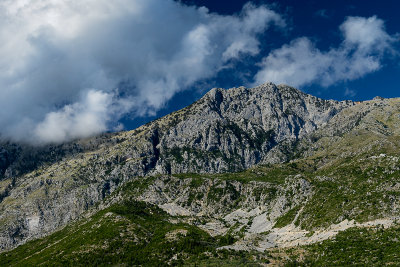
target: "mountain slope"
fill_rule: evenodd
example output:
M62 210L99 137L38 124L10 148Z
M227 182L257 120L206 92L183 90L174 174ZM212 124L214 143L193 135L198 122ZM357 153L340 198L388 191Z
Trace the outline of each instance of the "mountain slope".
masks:
M77 222L39 241L33 241L0 256L11 264L35 264L47 262L53 257L71 263L91 261L94 257L114 263L149 263L154 254L165 263L185 264L200 263L263 264L267 262L279 263L301 261L305 264L345 264L341 257L367 257L363 264L375 264L397 262L388 246L397 247L399 240L386 240L387 233L397 233L400 211L400 99L376 99L360 103L327 101L304 94L290 87L267 84L252 89L238 88L228 90L214 89L193 105L141 127L134 131L117 133L61 145L36 149L7 144L1 155L11 155L1 162L6 168L0 184L2 195L0 206L1 249L11 248L33 238L47 235L73 221ZM346 254L323 253L324 248L334 251L339 245L350 246L351 239L368 242L374 237L382 246L380 259L371 258L369 254L352 249ZM96 229L115 228L117 232L101 235L100 239L91 240L88 236ZM155 224L156 235L139 231L151 222ZM192 250L186 251L181 242L190 242ZM359 230L367 229L367 236L354 234ZM39 158L32 164L28 161L31 156ZM122 246L120 250L115 250L114 243ZM117 210L122 208L129 211L123 214ZM132 248L141 252L134 256ZM140 251L136 246L150 248ZM377 235L374 229L384 229ZM191 243L193 239L198 239L201 243ZM237 261L245 256L248 261ZM171 235L180 237L171 241Z
M399 247L400 243L396 236L398 232L398 211L387 202L385 206L374 198L367 198L361 203L358 198L365 196L364 190L335 192L340 187L334 184L320 183L323 170L311 171L315 168L298 161L281 165L258 166L241 173L223 174L183 174L138 178L125 184L108 197L90 216L48 237L27 243L12 251L0 255L1 261L9 265L44 264L60 263L73 265L91 263L153 264L216 265L248 265L255 266L269 263L282 264L298 261L308 264L326 265L355 263L380 265L386 263L399 263L395 248ZM331 205L330 209L314 207L321 195L317 192L322 188L340 194L349 199L342 203L342 199L324 199L320 203ZM346 214L347 207L355 207L359 214L348 214L345 219L339 217ZM390 172L392 163L382 159L380 166ZM396 181L398 173L377 178ZM378 177L372 171L364 182ZM334 180L341 177L324 177L325 181ZM312 244L325 240L320 245ZM365 212L371 216L361 216ZM386 213L375 212L380 209Z
M32 241L14 251L0 255L0 262L6 266L49 265L60 264L77 266L121 264L155 266L161 266L167 264L176 265L185 263L187 265L207 258L211 255L215 255L216 264L221 263L235 265L239 263L255 262L251 260L242 261L239 254L217 252L216 248L218 244L223 244L227 242L223 237L213 238L205 232L194 226L179 222L171 224L171 220L179 221L179 218L174 218L155 206L141 202L127 201L98 212L89 219L81 221L41 240Z
M201 99L188 107L145 125L133 131L106 135L61 145L38 148L6 143L1 150L0 211L0 249L12 248L32 238L43 236L65 225L75 219L114 190L121 184L135 177L165 173L214 173L241 170L262 162L283 162L292 156L290 149L297 140L325 124L336 114L353 103L319 99L287 86L278 86L268 83L251 89L241 87L227 90L213 89Z

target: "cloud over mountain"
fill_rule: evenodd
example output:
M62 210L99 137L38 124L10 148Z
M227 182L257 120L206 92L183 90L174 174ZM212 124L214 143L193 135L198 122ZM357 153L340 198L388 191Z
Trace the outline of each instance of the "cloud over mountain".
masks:
M375 16L369 18L357 17L348 17L340 27L343 39L340 45L327 51L320 51L311 40L305 37L298 38L280 48L261 54L268 46L268 28L273 27L288 31L283 17L265 5L257 6L250 3L245 5L240 13L231 15L222 15L210 12L207 8L186 5L174 0L81 0L44 0L38 1L16 0L5 0L0 2L0 112L0 138L33 143L60 142L123 128L117 121L125 116L140 116L153 115L179 91L189 89L197 83L215 77L222 70L230 68L240 77L242 73L255 73L254 85L269 81L297 86L312 84L328 86L340 81L353 80L380 69L385 55L396 53L392 45L398 40L386 32L383 21ZM235 69L235 63L259 61L264 56L257 70Z
M224 16L212 13L203 7L188 6L171 0L118 0L110 2L105 0L59 1L45 0L41 1L5 0L0 3L0 104L0 136L18 141L39 142L60 142L74 138L83 137L112 129L113 123L128 112L139 115L148 114L157 110L177 92L192 85L199 80L212 77L232 59L239 59L244 55L257 55L260 45L258 35L265 32L271 25L284 26L282 17L265 6L245 5L240 15Z

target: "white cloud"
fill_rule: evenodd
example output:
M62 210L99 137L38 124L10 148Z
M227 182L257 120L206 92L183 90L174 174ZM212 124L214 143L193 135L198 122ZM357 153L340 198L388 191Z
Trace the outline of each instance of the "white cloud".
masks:
M348 17L344 23L340 27L341 30L344 36L344 44L346 47L353 48L356 46L357 51L361 53L381 53L388 49L390 50L392 44L395 40L395 37L390 36L385 30L384 24L383 20L379 19L375 16L367 18L359 17Z
M258 35L266 31L270 25L284 26L284 22L278 14L264 6L245 5L241 13L237 15L226 16L210 13L207 9L184 5L171 0L81 0L43 0L39 1L21 0L2 0L0 4L0 116L0 136L20 141L32 141L32 135L39 142L57 142L95 134L108 129L126 111L140 116L157 110L178 91L183 90L200 80L212 77L233 59L240 59L242 55L255 55L259 53ZM123 99L114 93L115 88L120 88ZM117 112L109 109L118 105L122 105ZM100 109L91 106L91 98ZM83 124L91 126L81 128Z
M97 91L89 91L81 103L80 102L64 106L61 110L48 113L43 121L36 126L34 132L36 139L42 142L58 142L83 136L88 136L107 130L106 121L107 123L112 98L109 94Z
M383 21L375 16L369 18L357 17L348 17L340 27L344 39L339 47L330 49L329 51L320 51L309 39L304 37L293 40L291 43L273 51L260 63L261 69L255 76L255 84L259 84L267 81L271 81L277 83L285 83L295 86L301 86L311 84L319 84L326 87L331 85L337 82L357 79L369 73L379 70L382 66L382 61L386 53L394 53L393 43L398 40L394 37L389 35L385 30Z

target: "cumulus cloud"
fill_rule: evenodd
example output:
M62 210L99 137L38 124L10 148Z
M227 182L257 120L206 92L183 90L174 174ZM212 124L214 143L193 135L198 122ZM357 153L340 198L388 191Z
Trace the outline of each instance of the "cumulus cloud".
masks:
M108 123L111 118L120 116L129 110L131 105L130 102L124 103L117 99L116 98L115 94L92 90L89 90L80 102L75 103L64 106L61 110L47 113L43 121L37 124L34 131L33 139L40 143L46 143L51 142L56 143L80 137L90 136L97 133L106 131L108 128ZM117 129L121 125L116 125Z
M202 79L213 77L219 70L245 55L258 55L260 47L258 36L272 26L285 27L284 21L279 15L265 6L245 5L240 14L225 16L211 13L204 7L187 6L173 0L81 0L43 0L39 1L19 0L2 0L0 4L0 87L0 136L17 141L40 142L58 142L87 136L111 129L119 118L128 112L138 116L154 113L177 92L185 89Z
M259 84L267 81L271 81L277 83L285 83L295 86L301 86L311 84L317 84L327 87L337 82L346 81L357 79L380 69L385 55L389 53L395 53L393 45L397 40L397 37L389 35L385 30L384 21L374 16L368 18L360 17L348 17L340 27L343 36L343 40L339 47L331 49L327 51L321 51L314 45L310 39L304 37L293 40L290 44L285 45L278 49L272 51L268 56L264 58L260 64L261 69L255 76L255 84Z

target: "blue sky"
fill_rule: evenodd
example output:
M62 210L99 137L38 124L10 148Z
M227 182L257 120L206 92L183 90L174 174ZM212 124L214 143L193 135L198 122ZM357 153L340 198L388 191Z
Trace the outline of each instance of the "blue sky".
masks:
M316 47L323 50L338 46L341 41L339 27L347 17L352 16L368 17L376 16L385 22L386 31L391 34L397 34L400 29L400 17L398 13L400 2L395 0L374 1L356 0L321 1L317 0L304 1L288 0L280 0L278 1L251 1L256 4L267 4L285 18L288 24L288 32L275 32L273 36L274 40L272 43L270 35L264 37L263 43L263 50L260 54L268 54L272 48L276 48L288 43L295 38L306 36L315 41ZM305 86L300 86L302 90L320 97L341 100L345 99L360 100L367 100L379 95L386 97L400 97L400 66L397 56L392 55L384 58L382 66L378 71L368 74L359 79L338 82L331 86L327 87L316 86L312 84ZM241 11L242 6L248 1L229 1L228 5L224 1L196 0L183 1L188 4L194 4L208 7L210 11L225 14L230 14ZM393 46L398 50L398 43ZM226 86L235 86L234 83Z
M395 0L375 1L349 0L327 1L312 1L282 0L278 1L250 1L257 5L266 4L283 16L289 26L283 31L276 31L261 37L261 51L259 56L249 60L238 72L257 72L256 64L263 55L267 55L272 50L290 42L294 39L306 36L313 40L317 48L325 51L332 47L338 46L342 40L339 27L347 17L352 16L367 17L376 16L384 21L387 32L394 35L400 31L400 17L398 13L400 2ZM379 70L372 72L350 81L341 81L326 87L312 83L298 87L303 91L325 99L345 100L349 99L356 101L368 100L378 95L384 97L400 97L400 66L397 55L388 55L382 59L382 66ZM199 0L184 0L183 3L190 5L205 6L212 12L228 15L239 13L246 1L239 0L226 2L227 1ZM206 85L205 88L196 88L176 94L157 115L150 118L155 118L166 114L190 104L193 100L201 97L208 88ZM236 77L237 70L229 70L221 73L208 82L213 86L227 88L238 86L245 82ZM125 123L131 127L135 127L150 119L141 117L132 120L128 119ZM399 52L399 43L392 45Z
M0 138L9 140L36 144L57 143L98 134L107 131L129 130L156 118L189 105L213 87L229 88L243 85L249 87L268 81L292 85L308 93L327 99L367 100L377 95L385 97L399 97L398 84L400 78L399 55L400 19L397 13L400 4L393 0L377 1L306 1L284 0L279 1L143 0L67 0L51 1L2 0L0 4L0 110Z

